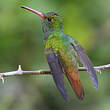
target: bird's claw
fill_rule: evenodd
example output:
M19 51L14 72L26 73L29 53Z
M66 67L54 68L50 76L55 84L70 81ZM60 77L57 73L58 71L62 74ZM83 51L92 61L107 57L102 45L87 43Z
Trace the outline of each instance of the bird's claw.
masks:
M97 70L95 71L100 73L100 76L102 72L100 71L102 70Z
M0 76L0 80L1 78L3 85L4 83L4 78L1 74Z

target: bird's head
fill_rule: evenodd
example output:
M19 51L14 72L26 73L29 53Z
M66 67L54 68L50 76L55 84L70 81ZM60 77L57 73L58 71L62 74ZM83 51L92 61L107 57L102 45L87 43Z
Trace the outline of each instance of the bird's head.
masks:
M58 31L62 30L62 20L60 16L55 12L42 13L32 9L25 6L20 7L23 8L32 12L38 15L38 17L39 15L42 20L42 25L43 23L42 27L44 32L47 32Z

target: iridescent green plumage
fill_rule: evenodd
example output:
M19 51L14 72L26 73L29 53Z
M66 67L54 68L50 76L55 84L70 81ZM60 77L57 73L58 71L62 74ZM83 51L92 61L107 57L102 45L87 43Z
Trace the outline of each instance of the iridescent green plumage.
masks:
M38 15L42 18L42 27L44 35L45 45L45 52L48 63L54 80L56 85L60 92L64 97L64 98L68 100L68 96L64 85L63 73L67 76L68 80L69 80L72 87L79 99L83 99L84 97L84 91L82 87L78 73L78 62L76 58L77 57L78 57L80 61L86 68L94 84L95 88L98 88L98 80L96 75L96 71L95 71L91 62L86 54L84 50L78 42L71 37L67 35L63 32L62 25L62 20L60 16L56 13L55 12L51 12L44 14L41 13L30 8L23 6L22 8L26 9L37 14Z
M72 70L74 68L75 69L76 68L77 70L77 62L75 56L75 52L73 50L72 46L70 45L68 37L61 32L62 33L55 33L54 35L54 33L49 36L45 43L45 49L46 55L47 55L53 52L56 53L58 52L61 60L64 65L65 63L65 67L67 65L71 65L70 68L72 65ZM52 50L52 52L50 48L54 49Z
M54 33L49 36L48 37L48 38L45 43L45 48L46 56L48 56L48 55L53 53L57 53L58 58L59 57L61 65L62 65L63 72L66 74L74 90L79 99L83 99L84 95L84 92L79 79L78 70L78 63L76 57L76 53L71 45L69 41L69 39L70 41L69 36L66 35L62 32L57 33L59 32L55 33ZM68 76L71 75L73 76ZM71 78L73 79L70 79Z

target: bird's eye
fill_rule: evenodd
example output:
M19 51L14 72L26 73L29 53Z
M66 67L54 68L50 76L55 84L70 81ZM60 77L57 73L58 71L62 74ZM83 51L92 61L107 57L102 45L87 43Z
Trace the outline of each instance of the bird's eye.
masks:
M51 22L52 20L52 18L48 18L48 21Z

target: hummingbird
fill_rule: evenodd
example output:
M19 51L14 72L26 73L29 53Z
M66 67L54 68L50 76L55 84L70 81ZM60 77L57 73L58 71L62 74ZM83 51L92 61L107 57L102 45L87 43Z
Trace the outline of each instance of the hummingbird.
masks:
M25 6L21 6L21 8L23 8L36 14L39 16L40 16L42 23L42 28L44 36L45 49L45 53L48 64L55 83L57 88L64 98L66 100L68 100L69 99L66 88L65 87L64 80L64 76L66 76L69 81L72 88L79 100L83 100L85 95L84 94L84 90L82 86L78 72L78 58L83 65L85 67L91 78L95 88L97 89L98 87L98 79L92 63L89 58L85 51L78 41L76 40L72 37L68 35L63 32L63 27L62 18L55 12L42 13L40 12Z

